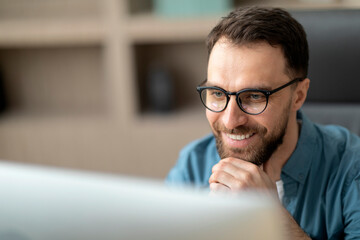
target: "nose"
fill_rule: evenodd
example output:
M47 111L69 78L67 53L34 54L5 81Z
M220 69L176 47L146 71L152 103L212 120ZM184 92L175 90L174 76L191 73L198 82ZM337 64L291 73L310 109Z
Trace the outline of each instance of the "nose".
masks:
M248 114L242 111L237 103L235 96L231 96L228 105L224 111L223 112L222 119L224 126L228 129L233 129L239 126L246 124L248 120Z

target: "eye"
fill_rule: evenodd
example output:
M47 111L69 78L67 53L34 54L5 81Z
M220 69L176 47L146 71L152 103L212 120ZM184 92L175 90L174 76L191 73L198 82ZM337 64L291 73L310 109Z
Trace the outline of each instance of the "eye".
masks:
M266 94L265 96L262 92L252 91L249 91L241 93L239 97L242 102L245 103L258 103L266 101Z
M211 94L213 97L220 98L224 97L225 94L222 92L217 90L213 90Z
M263 94L255 93L251 94L249 97L253 100L259 100L263 98L265 96Z

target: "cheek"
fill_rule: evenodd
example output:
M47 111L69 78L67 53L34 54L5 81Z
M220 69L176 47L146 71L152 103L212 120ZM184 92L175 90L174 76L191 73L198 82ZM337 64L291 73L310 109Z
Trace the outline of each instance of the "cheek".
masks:
M278 115L273 112L269 111L266 111L269 109L265 109L267 110L256 117L256 124L267 130L267 135L272 133L273 130L279 122L279 118L277 117Z
M280 128L283 128L287 121L288 117L288 109L289 105L285 105L281 107L277 106L269 106L269 107L266 111L261 114L262 115L258 122L264 127L265 127L270 135L281 130Z
M212 112L208 110L206 110L206 116L209 123L212 128L213 126L213 125L218 119L220 114Z

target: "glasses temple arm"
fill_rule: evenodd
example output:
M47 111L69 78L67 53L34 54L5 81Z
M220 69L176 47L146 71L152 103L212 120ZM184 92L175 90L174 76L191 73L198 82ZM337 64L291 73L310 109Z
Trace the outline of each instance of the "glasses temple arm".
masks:
M267 94L270 95L276 92L281 90L286 87L296 82L304 80L306 78L296 78L286 84L282 86L280 86L280 87L270 91L267 91Z

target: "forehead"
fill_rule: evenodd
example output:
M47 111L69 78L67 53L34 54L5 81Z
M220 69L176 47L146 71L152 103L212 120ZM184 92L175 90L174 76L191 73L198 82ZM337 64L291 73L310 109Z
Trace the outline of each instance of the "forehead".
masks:
M280 85L287 82L289 78L286 74L286 61L280 46L272 46L265 42L261 42L248 44L237 46L222 37L215 45L209 57L208 68L208 84L222 87L230 91L236 91L245 88L269 88L272 86Z

